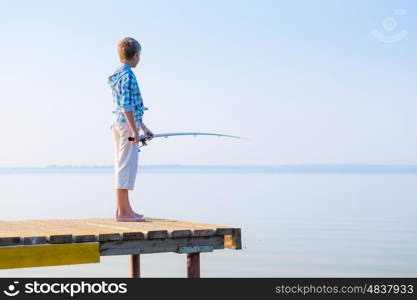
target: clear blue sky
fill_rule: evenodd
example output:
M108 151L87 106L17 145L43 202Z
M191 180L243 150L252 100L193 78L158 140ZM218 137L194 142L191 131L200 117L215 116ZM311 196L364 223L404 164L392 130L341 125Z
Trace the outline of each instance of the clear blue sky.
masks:
M113 138L110 130L112 103L111 92L106 83L108 77L119 65L116 43L126 35L138 39L143 46L141 61L135 70L147 108L143 121L155 133L179 131L206 131L238 135L251 139L246 141L213 137L181 137L151 141L152 145L142 148L140 164L259 164L326 163L417 164L417 39L417 1L282 1L0 1L0 53L2 100L0 166L64 164L84 165L109 165L113 163ZM373 29L389 39L406 30L407 35L392 43L386 43L372 34Z

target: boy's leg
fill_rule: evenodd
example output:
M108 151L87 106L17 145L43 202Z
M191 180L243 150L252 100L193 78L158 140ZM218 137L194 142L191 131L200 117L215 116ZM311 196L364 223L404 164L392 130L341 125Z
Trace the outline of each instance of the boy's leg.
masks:
M129 215L133 212L128 199L128 190L126 189L116 189L117 210L117 216L124 215Z
M117 210L116 215L116 219L123 221L140 221L144 215L139 215L133 212L129 202L128 189L133 190L137 171L138 155L138 151L137 144L133 144L126 139L130 136L130 131L126 124L117 123L113 128L115 139L115 177Z
M135 213L131 207L128 195L128 190L126 189L116 189L117 209L116 214L116 218L125 215L129 215L133 213L135 215L140 218L144 217L144 215Z
M138 143L134 144L127 138L132 135L127 123L115 123L115 143L116 141L115 150L116 150L115 161L116 189L124 189L133 190L134 188L137 171L138 159Z

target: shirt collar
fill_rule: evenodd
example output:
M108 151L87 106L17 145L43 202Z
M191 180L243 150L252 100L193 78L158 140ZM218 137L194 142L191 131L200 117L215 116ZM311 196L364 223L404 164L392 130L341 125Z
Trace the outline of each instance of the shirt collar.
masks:
M131 68L127 63L123 63L122 65L122 69L126 69L130 70Z

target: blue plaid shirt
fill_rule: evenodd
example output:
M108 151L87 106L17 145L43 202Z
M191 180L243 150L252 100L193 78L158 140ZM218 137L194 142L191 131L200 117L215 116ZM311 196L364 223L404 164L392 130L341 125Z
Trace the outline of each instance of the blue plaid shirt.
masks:
M133 111L134 119L135 123L141 121L145 110L149 109L143 105L143 101L137 81L136 77L128 64L124 64L116 70L115 73L108 77L108 83L112 89L114 108L113 113L114 121L123 123L127 122L123 112Z

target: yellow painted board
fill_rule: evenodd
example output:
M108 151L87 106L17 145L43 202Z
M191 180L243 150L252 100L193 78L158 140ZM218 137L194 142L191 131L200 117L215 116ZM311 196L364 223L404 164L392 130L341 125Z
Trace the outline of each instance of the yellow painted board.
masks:
M99 243L76 243L74 244L35 245L25 246L16 246L0 247L0 269L22 268L47 266L68 265L76 264L95 263L100 262Z

